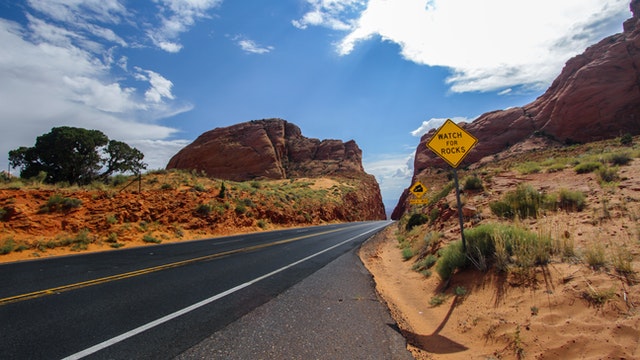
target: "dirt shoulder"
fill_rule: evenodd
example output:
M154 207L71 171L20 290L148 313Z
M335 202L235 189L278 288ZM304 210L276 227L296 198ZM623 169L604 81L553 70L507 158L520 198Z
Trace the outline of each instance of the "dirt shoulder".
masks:
M458 274L447 289L442 289L437 275L427 278L411 269L412 262L403 260L391 226L361 247L360 256L368 270L373 274L378 292L386 302L408 343L407 347L417 359L515 359L524 358L547 359L600 359L605 358L628 359L639 357L640 319L636 311L637 302L640 297L636 286L630 286L623 280L617 281L607 274L594 272L580 264L552 264L539 273L540 282L534 286L514 286L506 278L472 271ZM601 306L595 306L585 299L582 293L589 288L598 289L611 286L615 294L613 299ZM430 305L430 300L438 294L445 294L444 302L437 306ZM462 285L468 292L463 296L455 296L453 289Z

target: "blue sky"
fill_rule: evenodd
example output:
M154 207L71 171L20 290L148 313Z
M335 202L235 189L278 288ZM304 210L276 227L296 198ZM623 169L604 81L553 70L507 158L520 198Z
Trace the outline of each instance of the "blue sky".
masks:
M298 125L306 137L357 141L363 152L365 170L378 178L387 210L393 209L402 190L410 185L414 152L420 136L447 118L470 122L484 112L523 105L537 98L557 76L566 60L604 37L622 31L622 22L631 16L628 0L392 0L135 0L0 0L0 154L0 168L8 169L7 152L20 146L33 146L36 137L56 126L75 126L102 130L109 138L124 141L141 150L150 169L164 168L170 157L205 131L250 120L278 117Z

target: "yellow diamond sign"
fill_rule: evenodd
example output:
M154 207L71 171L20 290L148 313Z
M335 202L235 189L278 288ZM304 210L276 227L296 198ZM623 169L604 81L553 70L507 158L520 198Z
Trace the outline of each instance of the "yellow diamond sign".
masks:
M416 181L409 189L410 192L418 198L422 198L425 193L427 192L427 188L419 181Z
M453 167L456 168L473 147L479 141L474 136L467 132L448 118L445 123L439 128L432 138L428 141L427 146L430 149Z

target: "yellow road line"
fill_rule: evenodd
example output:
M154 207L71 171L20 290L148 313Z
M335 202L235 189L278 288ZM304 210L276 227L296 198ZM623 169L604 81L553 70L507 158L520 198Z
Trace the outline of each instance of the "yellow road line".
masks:
M308 238L327 234L339 231L344 229L336 229L323 232L301 236L289 239L281 240L269 243L247 247L195 258L167 264L109 276L91 280L61 286L9 297L5 298L0 298L0 306L11 303L42 297L76 289L134 277L168 269L222 257L238 253L251 251L301 240Z

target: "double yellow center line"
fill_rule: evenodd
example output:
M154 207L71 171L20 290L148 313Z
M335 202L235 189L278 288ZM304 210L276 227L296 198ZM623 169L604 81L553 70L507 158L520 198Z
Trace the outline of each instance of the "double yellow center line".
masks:
M324 235L342 230L344 229L335 229L331 230L277 241L213 254L171 263L153 267L146 268L134 271L95 279L61 286L18 295L4 298L0 298L0 306L16 302L33 299L68 291L134 277L168 269L179 267L239 253L253 251L273 246L294 242L312 237Z

